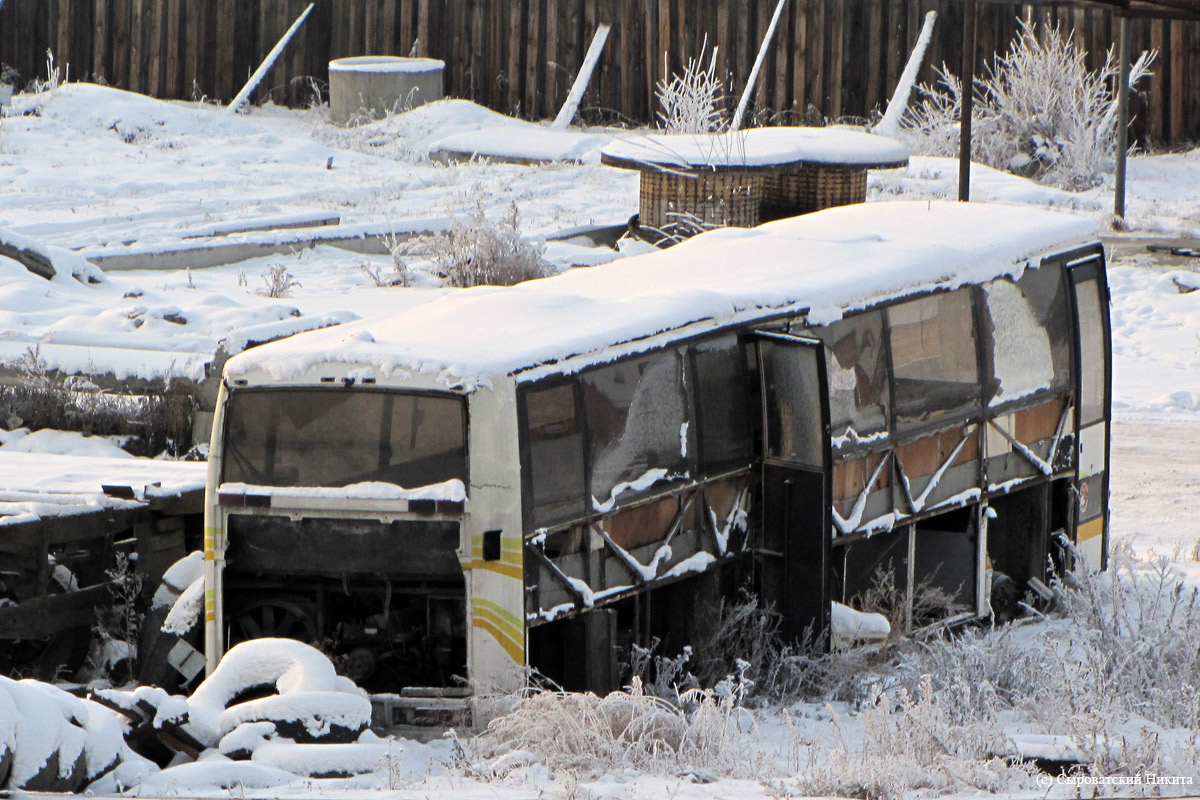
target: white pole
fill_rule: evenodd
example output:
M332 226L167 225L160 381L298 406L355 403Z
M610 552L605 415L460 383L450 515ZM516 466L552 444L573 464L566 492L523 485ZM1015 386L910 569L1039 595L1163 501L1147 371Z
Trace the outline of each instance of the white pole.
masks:
M779 0L767 31L762 42L746 86L741 97L730 126L730 131L736 131L740 128L742 119L757 81L758 76L765 58L769 44L773 37L777 24L787 0Z
M573 120L607 38L610 28L608 24L601 24L596 30L579 72L571 88L567 98L550 127L556 130L565 130Z
M894 136L899 133L900 120L906 108L929 42L931 38L932 30L937 15L937 11L929 11L926 16L923 27L904 70L889 101L886 111L878 124L874 127L873 132L881 135Z
M224 110L228 113L236 113L272 67L282 51L313 9L315 4L311 3L297 19L269 53L238 94Z

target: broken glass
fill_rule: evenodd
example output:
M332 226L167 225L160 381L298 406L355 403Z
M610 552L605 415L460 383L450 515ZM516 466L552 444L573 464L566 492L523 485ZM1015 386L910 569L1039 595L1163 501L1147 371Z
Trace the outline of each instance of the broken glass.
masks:
M895 389L893 402L898 428L918 427L944 416L961 417L979 409L980 395L971 291L964 289L920 298L887 308Z
M645 492L651 485L686 474L688 459L681 446L680 430L687 421L682 360L674 349L590 369L581 376L590 445L591 484L590 491L595 509L607 509L618 494Z
M890 407L887 377L887 362L883 345L883 317L881 311L869 311L852 316L813 331L825 343L829 394L831 434L836 447L843 449L887 431Z

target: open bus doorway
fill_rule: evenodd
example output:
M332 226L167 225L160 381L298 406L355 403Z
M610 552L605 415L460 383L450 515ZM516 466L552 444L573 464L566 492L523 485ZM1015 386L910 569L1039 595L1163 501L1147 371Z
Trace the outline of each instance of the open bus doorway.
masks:
M829 574L831 529L829 489L827 477L829 458L829 431L824 349L819 341L766 333L758 335L758 348L763 420L763 522L760 597L766 603L781 612L784 639L822 649L827 645L830 623L830 593Z

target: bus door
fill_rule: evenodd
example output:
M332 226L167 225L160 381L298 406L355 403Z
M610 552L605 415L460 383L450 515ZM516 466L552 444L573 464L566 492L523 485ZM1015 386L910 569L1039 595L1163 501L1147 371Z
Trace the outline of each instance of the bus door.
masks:
M1097 253L1067 264L1075 326L1074 362L1075 368L1077 473L1075 501L1076 536L1074 541L1091 569L1106 569L1108 546L1109 423L1111 414L1111 351L1107 288L1102 253Z
M831 538L829 463L829 415L823 346L819 341L778 334L762 333L757 338L763 421L763 552L760 577L762 598L783 614L782 632L788 640L801 642L807 634L818 649L827 647L829 629Z

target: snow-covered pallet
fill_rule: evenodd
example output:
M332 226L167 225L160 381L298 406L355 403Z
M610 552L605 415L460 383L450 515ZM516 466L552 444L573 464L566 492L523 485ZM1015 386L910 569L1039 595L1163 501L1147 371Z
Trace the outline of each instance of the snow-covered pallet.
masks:
M0 670L50 679L78 668L86 655L98 609L112 603L126 573L121 561L151 582L184 553L189 538L196 538L203 507L204 463L9 452L0 464L0 571L4 595L11 603L0 606Z

